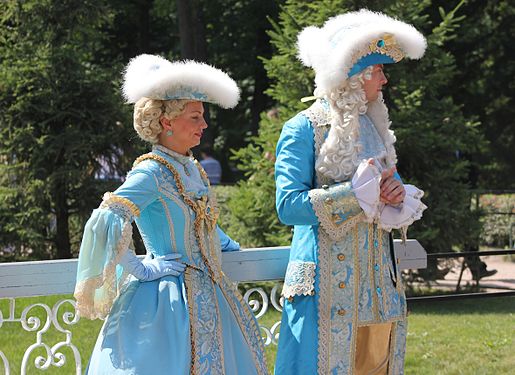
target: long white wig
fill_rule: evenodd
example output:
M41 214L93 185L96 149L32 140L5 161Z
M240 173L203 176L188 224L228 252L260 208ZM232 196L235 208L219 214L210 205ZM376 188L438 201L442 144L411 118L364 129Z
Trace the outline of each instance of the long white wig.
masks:
M388 167L394 166L397 160L394 147L395 137L393 133L389 128L391 123L389 119L388 112L381 93L375 102L367 103L365 92L363 88L363 80L371 78L372 65L360 73L344 81L343 85L329 92L324 92L318 87L315 91L315 96L322 97L329 102L331 114L331 127L327 137L322 146L315 165L317 171L337 182L345 181L352 177L360 161L358 157L361 147L359 140L359 115L367 114L374 124L386 147L386 155L380 155L379 158L384 158Z

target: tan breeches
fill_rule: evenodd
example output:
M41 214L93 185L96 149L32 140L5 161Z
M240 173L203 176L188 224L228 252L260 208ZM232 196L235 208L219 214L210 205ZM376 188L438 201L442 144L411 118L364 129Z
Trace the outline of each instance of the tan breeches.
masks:
M392 323L385 323L383 324L376 324L369 326L359 327L357 335L355 371L355 375L388 375L388 369L389 349Z

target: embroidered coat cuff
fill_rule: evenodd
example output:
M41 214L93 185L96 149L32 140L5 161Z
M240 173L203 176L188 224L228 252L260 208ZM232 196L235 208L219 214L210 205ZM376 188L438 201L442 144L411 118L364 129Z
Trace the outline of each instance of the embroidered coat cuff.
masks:
M350 182L344 182L330 186L324 186L320 189L314 189L309 191L310 200L321 225L332 240L336 241L341 239L353 225L364 219L363 211L354 193Z

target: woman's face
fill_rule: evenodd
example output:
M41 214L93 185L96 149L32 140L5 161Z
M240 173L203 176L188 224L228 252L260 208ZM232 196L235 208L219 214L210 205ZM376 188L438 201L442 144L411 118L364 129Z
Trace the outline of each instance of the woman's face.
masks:
M204 130L208 126L203 116L204 112L203 103L199 101L187 103L181 115L170 121L171 128L173 133L172 138L173 136L174 143L187 150L200 144L200 141Z
M371 80L364 79L363 89L364 89L367 101L368 102L376 101L382 89L382 86L386 84L387 82L386 76L384 75L383 68L382 64L373 65L373 69L371 75Z

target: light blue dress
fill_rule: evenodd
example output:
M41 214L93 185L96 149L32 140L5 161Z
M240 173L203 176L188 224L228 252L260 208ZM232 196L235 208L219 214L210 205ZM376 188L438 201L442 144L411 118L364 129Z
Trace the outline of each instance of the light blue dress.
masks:
M80 252L76 291L77 307L81 315L90 318L106 318L93 351L88 368L87 374L263 374L267 373L263 350L263 345L257 322L235 287L222 272L220 263L221 251L239 250L239 245L223 233L216 225L217 210L204 173L195 160L158 146L152 152L139 159L123 184L113 193L107 193L100 207L94 211L86 226ZM142 282L125 273L117 260L129 247L131 239L131 223L134 219L137 225L148 253L157 256L173 253L181 253L180 261L188 264L185 273L178 277L168 276L149 282Z
M356 351L357 327L381 323L393 323L389 360L389 374L399 374L403 372L406 326L406 305L402 282L397 279L399 273L388 233L365 221L365 216L354 195L350 181L336 183L315 172L315 162L330 127L328 104L319 100L307 110L298 114L284 125L277 147L275 171L276 183L276 205L279 218L283 223L294 227L290 256L283 288L284 304L275 372L279 375L352 374ZM359 159L380 158L386 154L385 146L373 123L365 114L359 117L361 150Z

